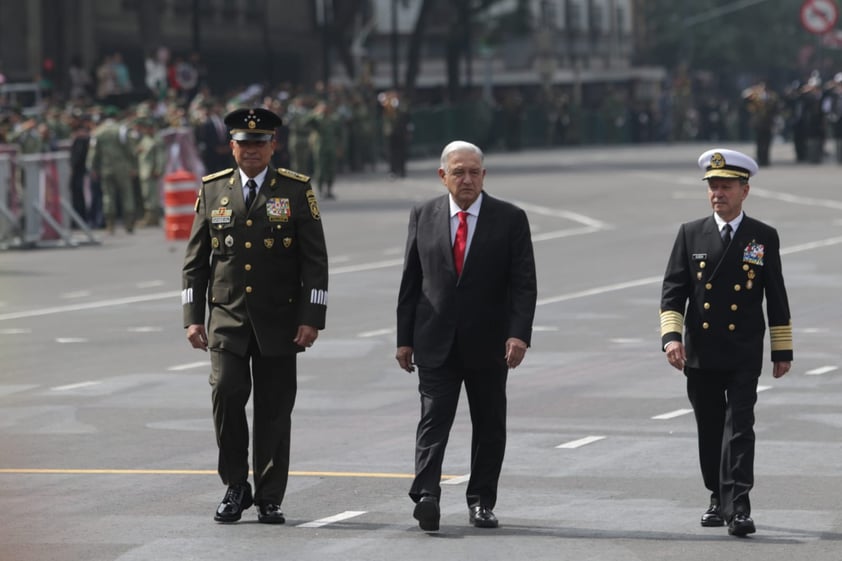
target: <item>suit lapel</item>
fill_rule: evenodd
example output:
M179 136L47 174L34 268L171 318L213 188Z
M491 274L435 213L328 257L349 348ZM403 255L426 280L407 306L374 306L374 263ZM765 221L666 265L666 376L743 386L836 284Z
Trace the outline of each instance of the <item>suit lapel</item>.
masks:
M454 262L450 228L449 196L443 196L434 207L431 219L433 223L432 231L436 233L436 237L435 244L438 248L442 256L442 262L446 264L446 268L449 273L456 277L455 263Z

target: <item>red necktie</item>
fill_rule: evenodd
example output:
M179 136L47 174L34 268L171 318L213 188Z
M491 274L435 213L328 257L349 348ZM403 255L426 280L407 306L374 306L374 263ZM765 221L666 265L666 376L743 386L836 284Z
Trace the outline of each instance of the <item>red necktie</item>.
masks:
M463 267L467 242L468 226L467 221L468 213L464 211L458 212L459 224L456 233L453 249L454 261L456 269L457 275L461 275Z

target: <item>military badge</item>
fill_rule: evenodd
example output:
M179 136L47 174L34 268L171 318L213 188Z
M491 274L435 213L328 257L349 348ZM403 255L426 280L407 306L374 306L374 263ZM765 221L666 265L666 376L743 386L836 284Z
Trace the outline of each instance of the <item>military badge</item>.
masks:
M752 280L748 280L746 283L746 289L751 290L753 286L753 282Z
M229 202L229 201L228 197L223 197L220 202L222 206L223 205L227 205Z
M747 274L748 279L754 279L756 276L756 274L754 270L749 270L747 273Z
M759 244L753 239L746 247L744 250L743 261L746 263L762 266L765 250L764 244Z
M726 163L724 156L721 153L717 152L711 156L710 165L711 169L720 169L725 167Z
M220 242L219 244L219 239L215 237L213 237L211 241L212 248L216 249L219 248Z
M224 242L227 247L233 247L234 243L234 241L233 237L229 234L225 239Z
M283 238L283 242L284 248L288 248L291 246L292 242L292 238L288 237L284 237L286 238Z
M211 224L227 224L231 222L232 216L232 210L224 207L220 207L222 208L211 210Z
M695 261L702 261L708 258L706 253L695 253L690 257Z
M270 222L284 222L288 221L291 214L290 203L289 198L270 198L266 204L266 208L267 216Z
M274 238L265 238L264 240L264 244L267 249L271 249L273 247L274 243Z
M311 215L315 220L320 220L320 214L317 202L315 196L314 192L311 188L306 191L306 195L310 209Z

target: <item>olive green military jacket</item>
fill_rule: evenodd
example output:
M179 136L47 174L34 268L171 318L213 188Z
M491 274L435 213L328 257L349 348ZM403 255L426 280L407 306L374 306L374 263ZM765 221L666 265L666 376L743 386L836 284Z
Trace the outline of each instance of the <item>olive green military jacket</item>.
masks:
M250 211L246 209L239 171L228 169L205 177L196 203L196 213L187 247L183 270L182 297L184 325L204 324L208 309L207 327L210 349L221 348L242 356L246 354L253 329L261 352L265 356L288 355L305 350L293 342L299 325L308 325L322 330L325 326L328 280L328 262L325 240L317 202L308 177L288 170L270 167Z

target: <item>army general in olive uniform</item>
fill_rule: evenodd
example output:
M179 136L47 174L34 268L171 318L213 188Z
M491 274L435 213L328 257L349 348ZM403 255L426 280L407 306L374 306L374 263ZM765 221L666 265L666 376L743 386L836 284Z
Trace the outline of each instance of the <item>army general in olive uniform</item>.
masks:
M204 176L184 263L182 301L188 340L195 349L211 350L211 376L213 414L219 453L218 472L228 489L214 516L219 523L239 521L242 511L255 504L259 507L258 520L265 523L284 523L281 506L288 480L291 416L296 394L296 354L312 346L325 323L328 279L328 259L318 206L307 176L268 165L274 149L274 130L282 121L271 110L239 109L226 116L225 123L231 130L231 148L238 167ZM255 489L253 495L249 482L249 427L245 409L253 386L253 468ZM205 308L210 312L205 330Z
M742 204L749 192L749 178L757 172L758 164L746 155L732 150L716 149L701 154L698 162L708 183L708 195L714 212L711 216L683 224L680 228L665 272L660 308L661 344L670 364L685 373L688 395L696 417L700 463L704 483L711 494L710 505L701 518L701 525L707 527L728 525L728 534L740 536L755 532L749 495L754 483L754 408L757 398L757 386L762 367L766 323L763 311L764 296L770 331L772 374L777 379L789 371L793 357L792 325L782 271L779 236L774 228L748 216L742 211Z

